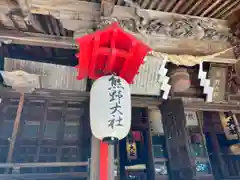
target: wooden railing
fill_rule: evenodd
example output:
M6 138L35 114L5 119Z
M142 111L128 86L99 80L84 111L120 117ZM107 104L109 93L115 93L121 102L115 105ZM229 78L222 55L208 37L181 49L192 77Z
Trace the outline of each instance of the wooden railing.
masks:
M5 171L6 168L10 168L11 170L10 174L6 173L0 173L0 180L3 180L11 178L16 179L26 179L30 178L30 179L38 177L38 178L43 179L50 179L67 178L65 179L72 178L87 178L89 173L89 162L46 162L38 163L40 162L34 163L0 163L0 169L3 169ZM55 167L56 172L52 172ZM75 168L71 170L67 169L70 168ZM66 168L64 170L60 169L62 168Z
M224 161L224 176L227 177L237 177L235 178L240 179L240 155L236 156L238 155L222 155L222 157Z
M239 180L240 178L240 155L234 155L226 154L222 154L221 156L223 161L222 165L218 158L216 157L218 156L212 155L210 157L213 171L216 173L213 173L221 179L224 180Z

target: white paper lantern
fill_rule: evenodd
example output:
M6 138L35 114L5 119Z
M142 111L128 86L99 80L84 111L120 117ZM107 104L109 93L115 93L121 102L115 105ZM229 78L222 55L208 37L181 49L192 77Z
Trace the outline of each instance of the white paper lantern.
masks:
M111 139L110 140L116 139L120 140L127 136L130 130L131 124L131 96L129 84L123 79L117 76L112 75L108 76L104 76L96 80L93 84L90 93L90 123L92 132L95 137L101 140Z

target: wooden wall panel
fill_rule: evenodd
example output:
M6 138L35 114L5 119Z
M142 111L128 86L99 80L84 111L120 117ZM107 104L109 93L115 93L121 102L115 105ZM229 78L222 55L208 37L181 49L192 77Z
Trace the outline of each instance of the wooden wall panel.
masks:
M77 71L74 67L58 65L29 61L17 59L5 58L4 69L6 71L22 70L27 72L29 73L41 75L40 80L41 88L48 89L58 89L65 90L82 91L86 91L86 86L87 80L85 79L80 81L76 79L77 75Z
M87 121L88 116L84 119L85 114L84 110L85 106L81 103L62 101L61 100L47 101L39 99L40 100L26 100L23 107L24 107L20 123L19 133L17 137L16 144L13 156L13 162L16 163L53 162L87 162L90 155L90 141L84 139L91 137L90 131L90 127L85 125L84 121ZM1 163L5 162L6 153L8 152L8 147L9 143L8 139L11 135L17 107L18 99L3 99L4 105L1 109L3 103L0 104L0 150L1 154L0 159ZM69 172L76 173L80 172L83 173L87 172L87 166L81 167L82 166L47 168L48 167L34 168L30 166L30 168L21 168L18 170L22 173L71 173ZM1 177L1 170L0 175Z

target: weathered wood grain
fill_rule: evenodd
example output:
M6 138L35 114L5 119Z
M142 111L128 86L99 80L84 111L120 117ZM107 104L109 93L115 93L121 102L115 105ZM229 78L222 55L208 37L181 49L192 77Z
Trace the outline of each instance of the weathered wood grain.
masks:
M69 20L78 20L71 24L75 27L77 23L81 27L82 27L81 23L89 22L91 24L93 23L89 21L93 21L95 22L99 20L101 14L103 3L102 4L89 2L79 1L74 0L58 1L48 1L44 0L42 1L36 0L32 0L30 6L31 4L31 13L35 14L50 15L56 18L64 21ZM210 27L215 23L218 27L213 27L218 31L228 31L228 27L226 25L226 21L202 17L193 16L187 15L183 15L152 10L141 9L138 14L141 15L147 14L148 17L149 15L149 19L157 19L162 21L180 19L186 19L196 18L208 22L206 25ZM112 17L131 19L140 18L136 14L135 9L131 7L125 7L116 5L112 10L107 13L107 17L112 13ZM6 2L0 2L0 7L1 13L6 14L12 9L20 8L15 5L7 5ZM104 3L110 5L114 4L109 0ZM71 29L68 23L69 28ZM106 8L105 9L107 12Z
M196 173L193 165L191 162L190 149L188 141L187 129L186 124L186 118L184 112L184 105L181 99L173 99L164 101L159 107L160 112L161 110L162 117L162 121L164 132L164 136L166 144L166 148L168 152L169 174L173 179L184 180L193 180ZM181 159L184 159L184 163L182 163Z
M36 74L40 75L40 81L41 87L39 88L50 89L60 89L65 90L82 91L86 91L87 81L86 79L80 81L76 79L77 75L77 70L73 67L58 65L47 63L43 63L39 62L29 61L18 59L5 58L4 69L5 71L9 71L22 70L29 73Z
M101 15L104 16L110 16L112 14L115 4L115 0L101 0Z
M224 44L224 43L220 44L219 42L205 41L200 40L182 39L168 39L164 37L148 36L149 43L154 50L171 54L180 54L203 55L207 55L215 53L231 47L229 43ZM0 38L2 43L8 44L12 43L13 44L18 44L38 46L53 47L57 48L72 49L77 49L77 45L75 43L74 39L70 37L63 37L48 35L33 33L26 33L7 30L9 31L0 31ZM211 62L228 63L232 64L236 62L236 60L232 52L230 51L223 54L217 58L212 59ZM147 41L139 34L135 34L136 37L145 42Z
M197 39L203 36L202 31L197 31L189 36L188 30L176 31L177 37L172 38L165 34L160 32L161 33L146 35L147 39L137 32L131 33L141 40L150 44L154 50L172 54L208 55L231 47L231 44L224 40L216 40L215 33L228 33L229 29L227 25L227 21L193 16L162 12L158 11L141 9L136 16L136 9L131 7L115 6L111 15L112 18L116 18L125 21L128 25L129 19L138 22L140 16L144 17L144 21L152 20L163 23L167 21L167 25L172 21L178 24L192 22L191 18L203 21L202 26L206 27L215 32L211 36L210 32L210 39ZM95 3L71 0L61 1L62 0L53 1L41 0L43 1L32 0L30 5L32 13L47 15L51 15L55 18L60 20L64 28L81 33L77 36L82 36L95 28L100 21L101 11L101 6L99 3ZM0 37L5 43L24 44L61 48L76 49L77 47L73 39L68 37L48 36L38 34L26 33L22 33L14 31L0 31ZM235 58L232 50L220 55L221 60L217 58L211 61L217 62L235 63ZM0 4L0 10L3 9L2 19L5 19L5 23L10 28L12 25L5 15L7 4L1 1ZM21 24L21 28L25 28L24 20L20 19L16 21ZM10 9L16 7L16 5L11 5Z
M41 90L36 90L36 92L29 94L25 94L26 101L27 100L37 100L40 98L43 100L57 100L61 99L62 101L67 100L77 102L88 102L89 100L89 92L69 91L57 90L53 90L39 89ZM201 111L222 112L226 112L231 111L234 113L240 113L240 109L239 102L214 103L206 103L203 99L189 98L183 98L184 106L186 110L193 111ZM143 107L156 108L162 101L159 99L155 97L133 96L132 97L132 106L135 107ZM11 97L12 98L19 98L19 93L14 90L7 88L0 88L0 98L2 99Z

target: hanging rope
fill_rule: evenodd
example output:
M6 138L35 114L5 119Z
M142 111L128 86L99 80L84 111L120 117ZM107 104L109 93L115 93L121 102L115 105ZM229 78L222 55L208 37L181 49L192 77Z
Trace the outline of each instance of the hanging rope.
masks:
M169 54L153 51L149 52L149 55L159 58L163 58L162 59L167 56L168 61L179 66L180 65L189 66L193 66L205 61L206 63L209 59L210 60L235 48L237 46L232 46L234 47L229 48L213 54L211 55L202 56L184 55ZM143 31L138 28L137 29L137 30L145 40L146 44L148 44L151 48L149 40L147 36Z

